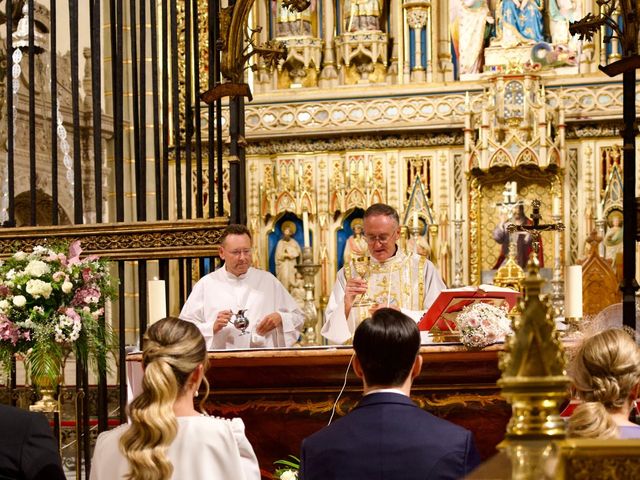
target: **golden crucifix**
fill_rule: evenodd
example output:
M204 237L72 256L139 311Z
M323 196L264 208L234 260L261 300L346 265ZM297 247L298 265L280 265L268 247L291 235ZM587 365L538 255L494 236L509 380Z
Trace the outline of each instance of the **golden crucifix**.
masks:
M548 231L564 231L565 225L561 222L553 224L540 224L541 217L540 210L541 202L537 199L532 200L532 213L531 215L532 225L519 225L511 223L506 226L509 233L518 232L524 232L532 235L532 253L535 264L538 264L538 258L540 246L541 232Z

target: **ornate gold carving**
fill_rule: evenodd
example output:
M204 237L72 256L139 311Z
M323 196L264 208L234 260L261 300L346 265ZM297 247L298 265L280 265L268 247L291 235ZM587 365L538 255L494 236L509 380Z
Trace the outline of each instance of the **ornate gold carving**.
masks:
M608 479L631 479L640 477L640 440L624 440L568 439L563 441L555 442L558 453L558 465L555 478L564 479L589 479L593 478Z
M602 240L595 230L591 234L587 241L590 246L590 253L582 265L583 277L583 315L594 315L600 312L608 306L617 303L621 302L621 296L616 275L611 266L607 261L600 256L599 251L599 246Z
M9 229L0 229L0 257L6 257L18 249L30 249L37 245L49 242L72 242L79 239L85 254L95 254L115 260L127 260L194 257L217 256L220 233L229 221L225 218L210 219L105 224L41 227L21 227Z
M502 376L498 383L502 390L503 395L512 406L512 416L507 427L506 440L540 440L565 436L565 423L559 415L559 405L565 398L569 380L564 371L565 363L564 351L552 315L552 310L548 301L540 299L540 292L543 281L539 274L537 263L531 261L528 266L527 276L523 282L524 290L524 300L519 301L520 316L515 318L513 324L514 333L505 343L505 350L500 357L499 366L502 372Z

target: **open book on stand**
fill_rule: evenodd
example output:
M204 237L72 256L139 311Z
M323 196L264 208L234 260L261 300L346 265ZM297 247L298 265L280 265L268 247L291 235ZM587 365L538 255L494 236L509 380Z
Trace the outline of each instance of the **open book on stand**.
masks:
M498 307L506 305L509 311L515 306L520 292L511 289L484 284L479 286L470 286L443 290L426 313L422 317L418 324L419 329L430 333L434 341L457 341L459 337L455 321L458 314L467 306L479 302L490 303Z

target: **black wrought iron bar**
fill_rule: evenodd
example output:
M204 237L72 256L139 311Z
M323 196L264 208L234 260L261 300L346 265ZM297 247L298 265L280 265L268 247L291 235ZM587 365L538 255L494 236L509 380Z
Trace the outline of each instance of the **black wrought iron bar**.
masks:
M83 203L82 180L82 168L80 124L80 113L79 92L80 88L79 75L78 40L78 0L69 0L70 45L71 63L71 86L73 129L73 134L74 198L74 223L78 224L83 223Z
M34 0L28 0L28 62L29 74L28 72L29 88L28 102L29 106L28 118L29 126L29 162L30 194L30 224L36 226L36 221L37 209L36 172L37 168L36 161L36 137L35 106L35 53L34 37L35 33L34 12Z
M623 298L623 324L636 331L636 292L638 288L638 283L636 279L636 237L637 227L636 190L636 158L635 154L637 129L636 124L636 70L632 68L623 73L623 118L625 126L623 133L623 159L624 163L623 176L623 221L624 225L623 236L623 281L621 287Z
M162 172L160 138L159 82L158 79L158 30L157 5L155 0L150 0L151 45L151 77L153 128L154 162L155 198L156 206L156 220L162 219Z
M133 146L135 179L136 209L136 218L140 220L142 209L140 192L142 179L141 174L140 132L140 116L139 101L140 93L138 73L138 61L137 38L138 31L136 27L137 16L136 13L136 1L129 1L129 13L130 53L132 100L133 134Z
M244 98L240 96L236 96L231 98L229 105L229 115L230 113L229 126L230 135L229 152L230 156L229 163L229 174L231 194L230 217L231 223L246 223L246 204L245 181L246 176L245 167L245 154L244 147L239 140L244 137Z
M162 0L162 20L161 35L163 47L162 50L162 133L163 140L162 147L162 214L161 219L167 220L169 207L169 162L170 128L169 107L169 53L168 42L169 36L168 29L168 5L167 0Z
M103 219L102 196L102 139L101 135L102 127L102 118L101 114L102 110L101 79L101 36L100 13L101 2L98 0L92 0L90 5L91 43L91 59L92 101L93 139L94 171L95 204L96 220L97 223L102 223Z
M120 222L124 221L124 168L123 135L124 122L123 121L123 58L122 53L123 31L123 4L122 0L116 0L111 2L111 16L112 34L115 24L115 35L112 35L112 48L113 92L114 114L114 160L116 199L116 221Z
M222 99L217 99L215 107L216 137L216 177L210 178L216 178L217 204L217 212L218 216L224 216L224 210L223 172L223 144L222 140L223 136L222 129ZM220 52L218 48L220 13L220 0L214 0L214 19L215 31L214 29L215 47L214 68L216 85L221 82L220 57Z
M118 352L118 371L119 393L119 411L120 423L125 423L127 420L126 412L127 400L127 393L126 361L126 322L125 299L125 287L126 283L125 272L125 261L117 261L118 271L118 277L120 281L118 288L118 343L119 347Z
M178 55L178 43L177 10L176 4L177 0L170 0L170 14L171 56L172 95L173 147L174 152L175 170L177 218L182 220L183 216L182 187L182 179L180 135L180 120L179 111L180 107L179 98L179 78Z
M146 70L147 60L146 55L147 33L146 24L147 20L146 9L146 0L139 0L139 42L140 46L139 51L139 128L139 155L140 161L139 170L140 178L138 188L136 194L140 208L138 210L138 220L143 221L147 219L147 131L147 105Z
M200 61L199 20L198 4L198 0L192 0L193 18L193 41L194 45L193 49L194 65L194 88L195 92L194 99L195 103L194 107L195 111L195 134L196 164L196 218L203 218L203 181L202 134L201 104L200 97Z
M184 38L185 52L185 120L186 122L185 129L185 196L186 218L192 218L192 159L193 118L193 110L192 79L194 74L193 70L192 47L191 38L192 32L191 15L191 1L187 0L184 2L185 12L185 34Z
M91 42L92 115L93 125L94 182L96 223L103 223L102 203L102 140L101 136L102 126L101 63L101 41L100 10L101 4L100 0L91 0L90 6ZM97 407L98 429L99 433L108 429L108 422L107 376L105 371L98 371L98 388ZM101 333L105 328L105 320L104 315L99 321Z
M147 309L148 311L147 302L148 295L147 272L147 261L142 259L138 261L138 288L139 300L138 304L139 318L139 344L143 346L143 338L147 328Z
M52 201L51 222L53 226L59 223L59 205L58 156L57 117L58 94L57 81L57 11L56 0L50 0L50 44L51 108L50 112L51 118L51 127L50 131L51 139L51 191Z
M12 38L13 26L13 0L6 0L6 31L9 32L6 36L6 50L7 54L6 73L7 117L7 165L8 199L7 226L11 226L15 225L15 201L14 178L14 157L15 151L13 113L14 104L13 93L13 77L12 73L13 59L12 61L14 51Z
M210 104L208 107L208 131L207 154L208 186L208 203L209 201L208 216L211 218L215 216L215 191L214 187L215 173L215 151L214 147L216 127L215 118L215 106ZM216 85L216 64L215 60L217 53L216 43L217 35L217 0L208 2L208 88L211 89Z

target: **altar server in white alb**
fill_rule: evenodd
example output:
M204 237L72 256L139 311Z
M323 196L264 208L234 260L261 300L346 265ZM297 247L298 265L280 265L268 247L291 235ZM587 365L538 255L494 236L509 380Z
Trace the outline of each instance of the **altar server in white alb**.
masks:
M400 234L399 216L394 208L385 204L373 204L364 212L364 235L367 242L370 256L367 278L362 278L356 270L355 262L359 259L354 258L339 271L325 314L325 321L321 333L330 343L342 344L350 340L357 326L374 311L379 308L386 307L398 309L418 322L424 313L433 303L445 286L437 269L426 257L414 253L406 254L399 249L396 243ZM354 302L365 294L376 303L372 306L354 306Z
M195 323L203 334L209 349L290 347L297 341L302 328L304 317L297 303L275 277L271 273L252 267L252 239L249 231L245 225L230 225L223 232L221 237L220 256L225 262L222 267L200 279L195 285L180 313L180 318ZM240 310L246 310L245 315L250 322L245 335L233 325L234 315Z

